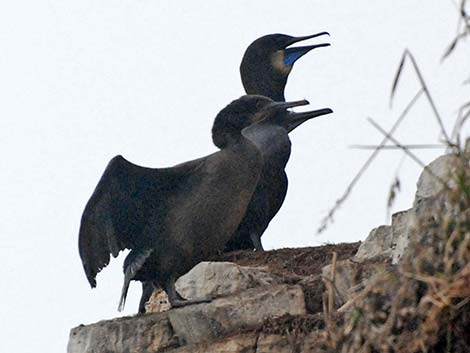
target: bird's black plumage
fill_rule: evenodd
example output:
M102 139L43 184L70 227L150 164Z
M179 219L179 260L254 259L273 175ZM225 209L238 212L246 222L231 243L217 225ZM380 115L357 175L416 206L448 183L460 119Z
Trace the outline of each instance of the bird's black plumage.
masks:
M313 49L331 45L327 43L296 47L291 47L294 43L328 34L326 31L313 35L298 37L282 34L270 34L257 39L249 45L243 57L240 67L240 72L243 85L248 94L264 95L276 101L284 101L284 91L288 77L295 62L301 57ZM287 175L283 168L275 166L270 166L264 168L259 182L244 218L231 240L226 244L226 251L242 249L255 249L259 251L263 251L261 236L281 207L287 194L288 180ZM290 132L298 126L299 122L292 122L285 128ZM214 143L220 147L218 141L213 137Z
M219 130L221 150L208 156L169 168L145 168L130 163L121 156L114 157L110 162L86 206L82 216L79 235L79 251L87 278L92 287L96 287L96 275L110 262L110 255L117 256L122 249L131 249L124 263L124 283L120 306L123 306L130 280L136 280L162 287L166 291L173 306L184 305L185 301L175 290L175 280L201 261L222 250L239 225L245 214L265 164L271 164L273 157L281 165L286 163L290 153L290 143L285 125L295 121L302 121L332 112L328 109L304 113L296 113L285 111L290 107L307 104L306 101L290 103L275 103L266 97L254 96L245 96L234 101L221 111L215 121L223 121Z
M270 98L276 101L285 101L284 92L288 77L292 69L295 62L301 57L313 49L331 45L326 43L305 46L293 47L290 46L301 41L328 34L328 32L322 32L313 35L298 37L282 34L272 34L266 35L257 39L249 45L245 52L240 65L240 71L242 83L247 94L262 95Z

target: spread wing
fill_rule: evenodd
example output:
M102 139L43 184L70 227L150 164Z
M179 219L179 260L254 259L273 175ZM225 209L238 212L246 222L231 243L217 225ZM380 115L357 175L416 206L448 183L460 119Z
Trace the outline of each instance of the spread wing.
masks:
M146 168L130 163L121 156L116 156L110 161L84 210L81 220L79 235L79 252L88 281L92 287L96 286L96 274L109 263L111 253L115 258L121 250L140 247L151 241L143 230L149 217L153 215L152 220L158 221L164 214L165 202L169 195L178 191L184 182L198 166L203 163L203 159L193 161L171 168Z

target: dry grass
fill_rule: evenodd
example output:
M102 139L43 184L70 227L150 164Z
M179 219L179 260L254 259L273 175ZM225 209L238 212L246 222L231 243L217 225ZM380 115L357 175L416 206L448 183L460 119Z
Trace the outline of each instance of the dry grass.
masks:
M418 98L425 97L431 108L436 122L440 128L442 140L454 155L454 171L450 176L452 183L438 179L446 187L436 196L422 201L415 209L415 221L406 255L394 269L374 278L367 283L366 287L338 310L333 309L332 289L335 284L327 281L323 304L325 325L321 345L326 352L345 353L421 353L470 353L470 138L463 147L462 140L469 136L461 136L464 124L470 122L470 102L465 102L461 105L452 133L448 135L434 100L412 53L406 48L393 82L391 93L392 100L397 88L404 66L408 61L412 66L421 87L388 133L373 121L374 126L385 136L383 142L375 147L374 152L322 223L320 230L324 230L333 219L333 215L345 200L358 180L388 140L392 142L395 148L401 149L409 158L422 165L412 152L393 137L394 131L415 104ZM460 16L457 34L444 53L443 60L453 53L460 44L470 37L470 17L467 0L462 0L455 4ZM393 200L398 189L396 185L392 185L389 201ZM468 78L464 83L470 83Z
M429 352L443 352L468 353L470 344L470 153L458 150L456 154L457 171L453 175L456 187L445 189L437 196L431 200L427 200L417 215L414 231L415 242L410 244L408 254L394 270L377 278L353 299L353 305L344 315L344 321L340 324L330 319L332 314L328 309L331 298L325 295L325 325L324 342L326 351L346 353L398 352L402 353Z
M324 232L334 221L335 215L346 202L353 191L356 185L381 151L385 149L401 149L409 157L420 164L412 153L411 149L422 149L447 147L451 150L457 151L463 148L461 132L464 125L470 121L470 101L463 102L458 109L457 118L450 135L445 128L442 117L433 98L415 57L409 49L405 49L394 77L390 94L390 104L391 106L406 62L411 64L420 88L410 100L405 108L397 118L393 126L388 132L378 127L375 121L371 121L381 132L385 136L379 145L356 145L352 148L373 149L372 153L354 176L341 195L320 222L317 233ZM421 98L425 98L431 109L436 122L439 127L443 144L431 145L405 145L393 140L394 133L402 122L409 114L412 109ZM445 60L454 53L460 45L468 44L470 37L470 0L453 0L454 5L459 15L459 20L455 37L444 51L441 60ZM397 186L398 175L390 187L389 208L394 201L398 191ZM470 76L462 79L463 84L470 84ZM386 145L390 140L394 145Z

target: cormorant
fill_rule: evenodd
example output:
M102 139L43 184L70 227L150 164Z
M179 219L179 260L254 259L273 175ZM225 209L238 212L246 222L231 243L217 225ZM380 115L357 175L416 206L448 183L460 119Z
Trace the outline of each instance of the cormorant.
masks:
M294 43L329 34L327 31L311 35L298 37L282 34L270 34L259 38L249 45L243 57L240 67L241 79L246 93L266 96L276 101L284 101L284 91L288 77L296 61L301 57L313 49L331 45L327 43L296 47L291 47ZM255 249L263 252L261 237L271 221L278 212L284 201L287 192L288 180L284 169L266 167L263 171L259 182L244 218L231 240L227 243L225 251L230 251L242 249ZM297 123L292 122L286 129L290 132L297 127ZM214 144L219 147L217 140L213 137Z
M292 123L301 123L312 118L333 112L329 109L298 113L286 110L292 107L309 104L306 100L294 102L274 102L268 98L260 96L244 96L231 103L218 114L213 131L221 150L208 156L168 168L146 168L130 163L121 156L116 156L111 160L86 206L82 216L79 235L79 251L87 279L92 287L96 287L96 275L110 262L110 255L117 256L122 249L131 249L124 262L124 283L119 308L123 309L130 280L136 280L160 286L167 292L171 305L175 307L191 303L180 296L175 289L175 280L199 262L222 250L239 225L245 213L265 164L274 164L283 168L290 155L290 142L286 127Z
M240 65L240 71L242 83L247 94L262 95L270 98L276 101L285 101L284 92L288 77L292 69L295 62L301 57L310 51L316 48L330 46L330 43L325 43L305 46L293 47L290 46L301 41L329 34L327 31L311 35L298 37L282 34L270 34L259 38L250 44L246 50Z

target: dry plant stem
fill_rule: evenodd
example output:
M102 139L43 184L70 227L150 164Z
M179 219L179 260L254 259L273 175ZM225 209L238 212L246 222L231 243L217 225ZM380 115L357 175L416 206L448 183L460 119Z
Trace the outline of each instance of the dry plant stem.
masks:
M334 299L336 270L337 258L337 253L333 251L332 256L332 268L331 279L323 277L323 281L327 289L327 291L323 293L323 313L326 326L327 330L328 337L333 349L336 349L336 342L338 341L338 337L336 337L336 327L334 327L335 323L332 319L332 315L334 308Z
M454 51L456 47L459 42L470 34L470 17L466 14L465 8L467 0L462 0L458 5L454 0L453 2L456 9L459 13L459 20L457 26L457 33L455 38L450 44L441 58L441 62L447 58ZM462 26L463 22L463 30L461 31L460 29Z
M458 117L455 123L454 127L452 131L452 139L455 139L456 141L457 146L460 146L460 138L459 133L461 130L466 121L470 116L470 102L468 102L460 107L459 110Z
M323 314L327 330L327 334L329 338L329 341L333 343L332 344L334 349L336 348L336 342L333 324L330 314L328 312L328 297L331 284L328 280L324 283L327 285L328 291L328 295L327 292L323 293ZM328 283L330 284L328 287Z
M351 145L350 148L366 150L373 150L377 149L384 150L393 150L402 149L396 146L392 146L386 145L388 146L372 145ZM412 145L403 145L408 149L437 149L446 148L447 146L443 144L414 144Z
M444 261L446 274L450 274L452 271L453 261L451 260L453 253L453 245L454 241L458 239L460 237L460 233L456 228L451 234L447 242L446 242L444 254Z
M425 164L410 151L404 146L399 143L395 138L388 133L376 123L373 119L369 118L368 117L368 121L388 139L393 142L396 146L403 150L408 156L423 168L433 177L441 183L444 187L444 188L448 189L447 183L433 173L431 171Z
M325 352L346 353L439 353L443 352L468 353L470 316L470 171L469 167L470 139L467 140L468 150L464 151L459 141L463 123L470 121L470 102L463 105L451 135L453 144L447 142L452 151L456 169L453 173L455 187L448 187L446 178L439 179L435 174L429 174L445 186L444 190L417 212L408 252L397 265L376 274L365 282L365 288L353 294L349 301L334 312L341 321L335 319L331 305L333 299L328 300L335 281L333 273L325 279L326 289L323 299L325 320L327 325L324 335ZM410 151L410 146L402 145L395 139L393 132L388 133L371 119L368 120L385 136L385 141L390 140L408 156L424 167L423 163ZM408 55L422 84L422 90L434 109L432 100L411 54L405 52L394 85L394 91L404 63ZM461 15L468 25L470 18L463 10L462 4ZM435 110L438 123L440 118Z
M356 296L352 298L336 311L342 313L347 311L352 307L353 307L356 302L365 298L368 294L373 288L376 284L375 283L371 283L365 287L359 294L356 294Z
M332 266L332 278L331 278L333 290L329 291L328 308L330 318L331 320L331 316L334 309L334 293L333 291L335 287L336 268L337 258L337 253L333 251Z
M392 87L391 94L391 100L393 99L397 86L405 61L407 57L411 60L413 67L416 73L421 86L429 102L435 116L440 127L441 133L443 134L445 142L449 145L451 145L450 139L446 131L441 117L436 108L434 101L431 96L428 88L421 73L414 57L411 52L407 49L405 49Z
M465 7L467 0L462 0L460 6L459 12L461 17L464 22L466 29L467 33L470 34L470 19L468 15L466 14Z
M327 329L329 326L329 321L330 323L328 312L327 306L328 298L327 293L324 292L322 298L323 299L322 301L323 315L326 323ZM325 284L326 286L326 281Z
M460 33L458 34L451 43L446 50L441 58L441 62L442 62L454 51L461 39L465 38L468 35L466 31L462 33Z
M332 209L328 212L327 216L322 219L320 227L317 230L317 235L325 230L326 230L328 223L332 221L335 213L341 206L348 197L355 185L372 162L380 151L378 147L372 153L349 184L343 194L340 198L336 200L335 204ZM414 105L424 92L425 91L421 88L410 101L403 111L397 119L391 129L389 133L393 134L403 120ZM384 146L388 139L384 138L378 146Z
M470 302L470 297L468 297L466 298L459 303L454 306L455 310L459 310L464 306Z

